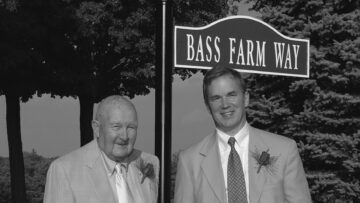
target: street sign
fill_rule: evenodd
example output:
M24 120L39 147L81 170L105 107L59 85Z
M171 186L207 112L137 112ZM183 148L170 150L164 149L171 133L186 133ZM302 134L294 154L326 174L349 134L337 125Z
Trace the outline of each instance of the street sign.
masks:
M208 69L220 65L232 68L242 72L301 77L309 78L309 40L303 39L292 38L285 36L275 29L266 23L253 17L239 15L224 18L216 21L203 27L195 27L175 26L174 35L174 67L185 68Z

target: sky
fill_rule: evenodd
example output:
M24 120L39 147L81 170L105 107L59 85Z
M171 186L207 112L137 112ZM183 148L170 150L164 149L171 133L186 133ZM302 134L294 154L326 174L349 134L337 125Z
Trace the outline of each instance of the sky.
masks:
M35 96L26 103L21 103L21 130L23 150L29 152L34 149L40 155L46 157L51 157L60 156L78 148L80 144L79 117L79 105L78 100L70 97L56 98L52 98L48 95L44 95L40 97ZM202 80L203 76L200 72L190 78L184 81L175 76L172 88L173 106L172 115L172 151L175 152L184 149L198 141L214 130L212 120L203 102L202 93ZM153 89L151 93L145 96L138 96L131 100L134 104L138 112L139 126L136 147L147 152L154 153L155 138L154 134L155 116L155 92ZM8 157L8 149L6 123L6 104L4 96L0 96L0 156ZM93 109L96 110L97 106L96 104Z

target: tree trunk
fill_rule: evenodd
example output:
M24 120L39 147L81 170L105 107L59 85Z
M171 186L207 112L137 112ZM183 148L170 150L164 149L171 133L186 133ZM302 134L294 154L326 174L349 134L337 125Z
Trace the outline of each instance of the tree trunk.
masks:
M83 94L84 95L79 95L80 113L80 142L81 146L82 146L88 143L94 139L93 137L93 133L91 124L93 117L93 100L91 96Z
M5 93L6 103L6 119L8 140L9 152L10 167L11 183L11 197L13 203L25 203L26 201L25 177L24 172L25 172L24 165L24 160L23 156L21 136L20 119L20 105L19 96L14 93L7 92Z

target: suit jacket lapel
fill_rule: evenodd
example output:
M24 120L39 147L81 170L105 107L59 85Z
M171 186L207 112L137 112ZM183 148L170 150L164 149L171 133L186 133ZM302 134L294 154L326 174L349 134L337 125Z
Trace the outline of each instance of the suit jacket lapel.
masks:
M115 198L113 191L109 182L103 161L101 157L101 153L97 145L97 143L94 139L90 145L88 151L88 156L87 157L88 161L86 165L88 168L89 175L89 179L91 179L92 183L99 200L102 202L116 203Z
M129 187L132 193L135 200L135 202L149 202L154 203L158 200L156 200L157 195L156 194L156 186L157 186L154 181L156 181L153 179L145 178L142 184L141 182L141 178L142 178L140 169L139 168L139 163L136 162L143 158L141 156L142 152L136 149L135 149L131 155L129 159L128 177L127 178Z
M141 180L140 171L133 165L129 165L128 178L128 184L134 199L135 199L135 202L141 202L154 203L157 201L156 198L156 191L154 190L158 189L154 186L156 185L153 181L155 180L150 180L149 178L145 178L143 182L141 184Z
M267 145L266 144L262 139L260 134L258 134L254 128L250 127L249 130L249 152L248 156L249 178L249 188L250 202L254 202L254 203L258 202L267 179L266 172L265 174L263 169L262 171L261 169L259 173L257 173L258 168L258 164L256 159L252 156L252 153L256 152L261 154L262 151L268 149Z
M216 133L213 134L213 135L209 137L209 142L201 149L200 154L204 156L204 158L201 164L201 167L210 185L220 202L226 202L226 196L224 179L221 164L218 146L217 144Z

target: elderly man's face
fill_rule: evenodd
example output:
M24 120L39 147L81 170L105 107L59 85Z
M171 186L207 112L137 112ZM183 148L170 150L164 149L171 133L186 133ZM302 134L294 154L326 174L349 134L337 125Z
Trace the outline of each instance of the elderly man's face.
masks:
M130 105L124 104L126 105L113 105L108 107L101 118L98 122L98 133L99 138L98 142L100 147L108 157L114 161L124 161L131 153L134 147L137 135L137 126L138 128L137 115L135 109Z

